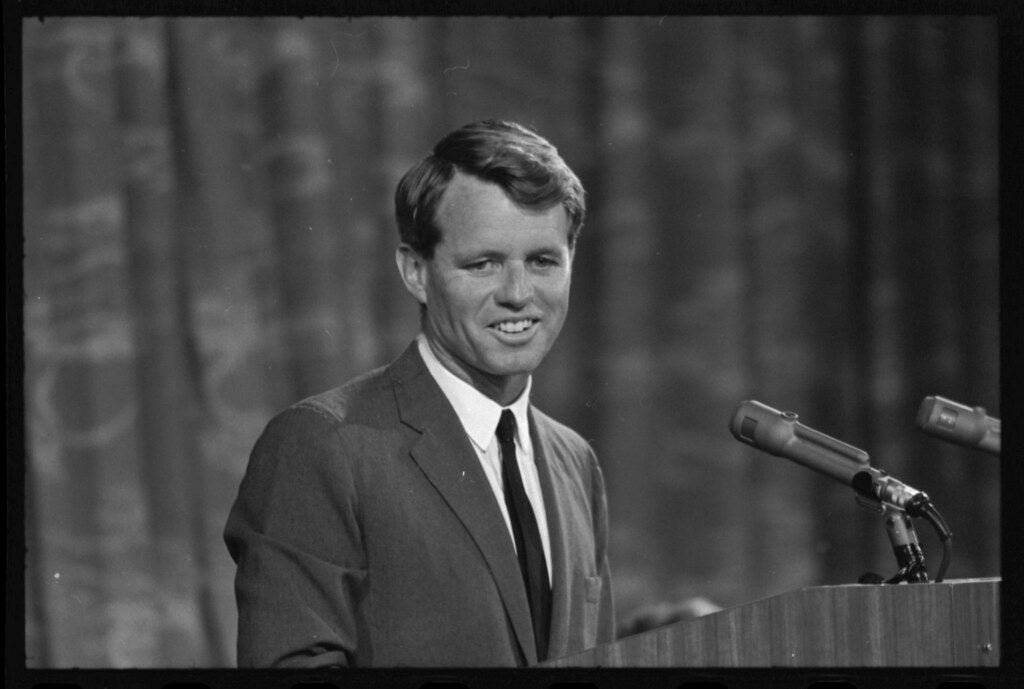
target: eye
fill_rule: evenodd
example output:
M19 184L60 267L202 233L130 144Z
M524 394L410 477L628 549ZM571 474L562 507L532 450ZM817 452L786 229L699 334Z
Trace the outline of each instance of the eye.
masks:
M559 262L556 258L546 255L534 257L533 262L534 265L540 268L549 268L558 266Z
M495 263L493 259L488 258L468 262L463 266L465 270L472 272L484 272L492 268Z

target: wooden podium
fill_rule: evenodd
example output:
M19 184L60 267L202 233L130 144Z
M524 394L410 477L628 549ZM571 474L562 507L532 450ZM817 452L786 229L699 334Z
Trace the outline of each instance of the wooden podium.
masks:
M853 667L883 666L974 667L999 665L999 577L927 583L884 585L846 585L806 588L767 598L695 619L685 620L576 654L543 663L545 667Z

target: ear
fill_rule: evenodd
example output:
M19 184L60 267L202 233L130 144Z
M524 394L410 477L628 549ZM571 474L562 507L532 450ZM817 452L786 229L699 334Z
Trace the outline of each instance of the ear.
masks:
M425 307L427 301L426 295L427 279L427 261L416 251L408 245L403 243L398 248L395 255L396 263L406 289Z

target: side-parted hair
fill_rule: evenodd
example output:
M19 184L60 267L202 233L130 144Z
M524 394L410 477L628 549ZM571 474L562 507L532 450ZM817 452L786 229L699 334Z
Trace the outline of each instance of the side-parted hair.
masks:
M522 207L544 211L560 203L569 216L569 246L573 248L585 217L585 192L578 178L563 160L554 146L533 131L517 123L495 120L485 120L460 127L438 142L432 153L412 166L399 181L395 196L395 209L400 239L425 259L432 259L436 244L441 240L440 229L435 222L437 209L444 192L457 171L499 185L514 202Z

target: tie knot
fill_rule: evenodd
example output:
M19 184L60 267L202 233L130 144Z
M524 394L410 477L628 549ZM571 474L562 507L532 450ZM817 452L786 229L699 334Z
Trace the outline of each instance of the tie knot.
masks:
M501 414L497 428L496 433L500 443L505 444L513 442L515 436L516 422L512 411L508 409L504 409Z

